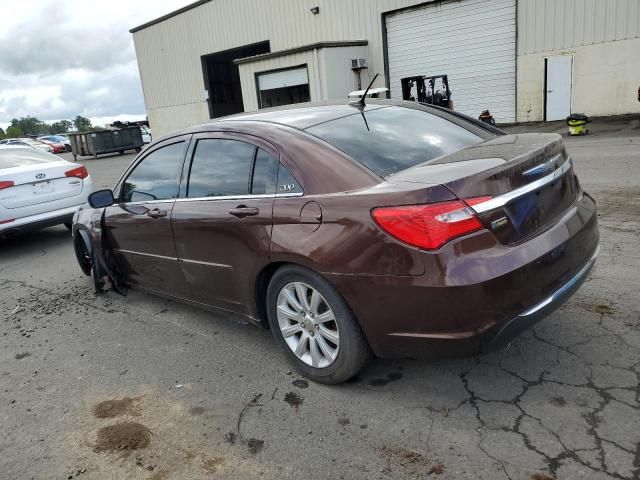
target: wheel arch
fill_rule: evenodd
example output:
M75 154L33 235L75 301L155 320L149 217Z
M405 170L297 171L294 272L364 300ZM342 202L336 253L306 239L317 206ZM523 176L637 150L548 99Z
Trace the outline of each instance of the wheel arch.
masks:
M86 266L85 263L81 257L82 254L80 242L84 243L90 255L93 253L93 246L89 232L85 228L81 227L77 227L74 232L74 250L76 257L81 269L86 276L91 276L91 268Z
M280 268L287 265L294 265L303 266L292 262L282 261L268 263L257 275L255 284L254 295L256 310L260 323L265 329L269 329L269 324L267 314L267 300L266 296L268 286L275 272Z
M276 261L266 265L258 274L256 278L255 289L255 301L256 309L260 323L265 329L270 329L267 314L267 291L270 281L278 270L286 266L296 266L310 271L320 276L330 284L338 293L342 298L365 336L364 330L360 321L356 315L354 310L345 296L334 282L321 272L302 263L291 261Z

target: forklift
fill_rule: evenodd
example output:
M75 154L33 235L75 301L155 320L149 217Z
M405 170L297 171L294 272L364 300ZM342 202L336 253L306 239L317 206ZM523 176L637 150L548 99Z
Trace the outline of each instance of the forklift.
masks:
M453 102L451 99L451 92L449 88L448 75L436 75L434 76L415 76L402 78L401 82L403 99L420 103L439 106L453 110ZM440 79L440 88L436 83ZM415 85L415 96L412 92Z

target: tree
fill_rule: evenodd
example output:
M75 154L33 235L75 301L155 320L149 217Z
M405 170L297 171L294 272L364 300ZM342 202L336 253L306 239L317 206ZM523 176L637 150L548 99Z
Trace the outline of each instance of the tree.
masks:
M21 137L23 133L18 127L12 124L12 125L7 128L6 132L6 136L9 138L14 138Z
M5 139L6 137L6 135L4 129L0 128L0 140Z
M51 124L50 129L51 134L55 134L66 133L70 130L73 124L71 121L67 120L59 120L61 121L54 122Z
M91 122L89 119L78 115L74 120L73 123L77 131L82 132L88 131L93 129Z
M26 117L22 117L19 119L12 118L11 125L20 129L23 134L30 134L35 135L50 134L50 126L44 122L35 117L28 116Z

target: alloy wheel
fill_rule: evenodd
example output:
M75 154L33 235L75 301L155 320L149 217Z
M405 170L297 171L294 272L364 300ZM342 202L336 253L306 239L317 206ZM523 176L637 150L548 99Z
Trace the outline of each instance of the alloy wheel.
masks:
M338 354L340 341L338 327L333 311L318 290L302 282L290 282L280 289L277 300L277 318L281 333L285 341L293 353L306 364L315 368L326 368L336 360Z

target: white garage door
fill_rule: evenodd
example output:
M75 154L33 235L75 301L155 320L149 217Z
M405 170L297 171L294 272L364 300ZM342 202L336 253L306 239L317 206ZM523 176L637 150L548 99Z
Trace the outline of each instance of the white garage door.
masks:
M447 0L416 8L386 15L387 47L391 98L402 99L401 78L419 75L438 75L447 74L456 110L477 118L482 110L489 109L497 122L515 122L516 94L516 13L515 0Z
M268 73L262 73L258 75L259 90L268 90L299 85L304 85L308 84L308 74L306 66L301 68L291 69Z

